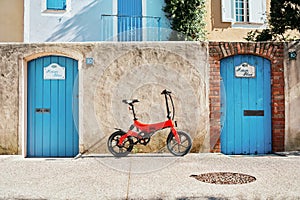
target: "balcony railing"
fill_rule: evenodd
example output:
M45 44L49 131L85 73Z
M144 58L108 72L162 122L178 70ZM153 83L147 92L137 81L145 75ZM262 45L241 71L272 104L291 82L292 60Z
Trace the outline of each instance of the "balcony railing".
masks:
M136 16L114 15L110 15L103 14L101 17L101 39L104 41L161 41L161 17L147 16Z

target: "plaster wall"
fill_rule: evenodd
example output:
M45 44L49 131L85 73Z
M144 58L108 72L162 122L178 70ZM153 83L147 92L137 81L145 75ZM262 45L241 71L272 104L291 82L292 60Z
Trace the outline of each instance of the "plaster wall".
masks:
M23 0L1 0L0 3L0 42L23 42L23 28L24 16L23 18L24 10L24 5Z
M39 0L35 1L25 0L25 42L76 42L99 41L107 41L116 40L117 32L117 17L104 17L101 15L117 15L117 4L118 0L106 1L108 0L93 0L75 1L67 0L67 9L64 11L52 11L46 9L46 0ZM161 27L163 28L161 40L167 40L167 33L163 32L169 29L169 25L162 8L164 4L164 0L142 0L143 8L143 16L152 16L161 17Z
M209 117L208 88L209 70L207 48L207 43L187 42L170 42L166 43L158 42L156 43L45 43L23 44L0 44L0 108L3 112L0 112L0 154L26 154L26 120L27 62L38 57L49 55L64 55L78 60L79 72L79 133L80 151L90 150L88 152L103 153L107 152L106 144L108 136L113 132L115 127L126 130L132 122L132 117L126 105L121 102L123 99L138 98L141 102L136 105L137 116L142 122L151 123L162 121L166 119L166 114L164 98L159 93L166 88L173 92L176 111L176 119L178 123L178 129L184 130L190 133L193 139L193 152L209 151ZM151 141L147 147L138 146L135 152L153 152L162 151L169 131L162 131ZM86 64L86 58L93 58L93 64Z
M73 1L67 0L67 11L51 11L46 9L46 0L39 0L35 1L25 0L25 11L27 15L25 19L27 24L25 28L25 42L70 42L93 41L99 41L101 33L100 30L101 18L101 14L112 14L113 8L112 1L91 0L79 1Z
M299 42L292 43L286 44L285 49L285 88L286 100L285 104L286 114L286 121L285 148L287 151L296 150L300 150L300 117L299 113L300 97L300 57L299 59L300 53L300 46ZM294 60L290 60L287 53L292 51L296 51L298 57Z

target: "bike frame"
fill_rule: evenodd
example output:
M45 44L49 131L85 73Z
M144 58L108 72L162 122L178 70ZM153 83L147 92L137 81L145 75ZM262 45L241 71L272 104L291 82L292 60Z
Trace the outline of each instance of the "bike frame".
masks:
M179 145L181 143L178 135L173 122L171 119L167 119L169 120L163 122L151 124L146 124L142 123L137 120L134 120L134 124L130 130L119 139L118 145L122 145L124 141L127 137L135 137L139 139L140 139L144 138L137 132L132 130L135 127L142 132L151 136L151 133L167 128L171 128L171 130L175 138Z
M174 123L173 118L174 120L174 112L175 114L174 106L172 98L170 94L171 93L166 90L165 90L161 93L165 95L165 99L167 112L167 116L168 120L162 122L151 124L145 124L139 121L136 117L136 116L133 103L130 103L130 110L132 110L134 119L134 123L130 128L119 140L118 145L121 146L126 138L129 137L134 137L138 139L143 139L143 135L142 137L138 132L141 132L149 136L149 137L157 131L167 128L170 128L178 144L181 144L181 142L177 132L175 128L176 122ZM169 106L168 101L168 96L170 99L172 104L173 110L173 115L172 119L171 119ZM132 130L135 128L139 131L137 132Z

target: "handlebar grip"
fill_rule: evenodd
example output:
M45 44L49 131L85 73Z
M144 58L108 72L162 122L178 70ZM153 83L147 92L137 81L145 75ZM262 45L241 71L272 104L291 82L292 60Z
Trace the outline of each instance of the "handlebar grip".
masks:
M162 91L161 94L171 94L171 91L169 91L165 89L165 90Z

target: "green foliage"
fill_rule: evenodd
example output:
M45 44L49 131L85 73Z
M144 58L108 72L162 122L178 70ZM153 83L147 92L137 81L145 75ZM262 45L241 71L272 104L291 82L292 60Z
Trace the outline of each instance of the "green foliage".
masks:
M257 30L248 32L247 35L247 37L245 39L248 41L253 41L257 42L262 41L269 41L273 40L273 36L270 29L265 29L261 31L259 31Z
M205 7L205 0L165 0L165 6L163 10L166 14L166 16L170 21L173 32L170 37L170 40L193 40L198 41L206 39L205 22L205 16L206 12Z
M287 30L296 30L300 31L300 26L299 22L300 18L300 1L298 0L273 0L271 2L271 6L270 19L269 21L272 26L272 28L273 32L280 35L284 34Z
M294 40L297 38L289 38L291 37L285 33L289 30L296 30L300 31L300 0L271 0L271 6L269 20L269 28L261 31L252 31L247 34L246 40L251 41L283 41Z

